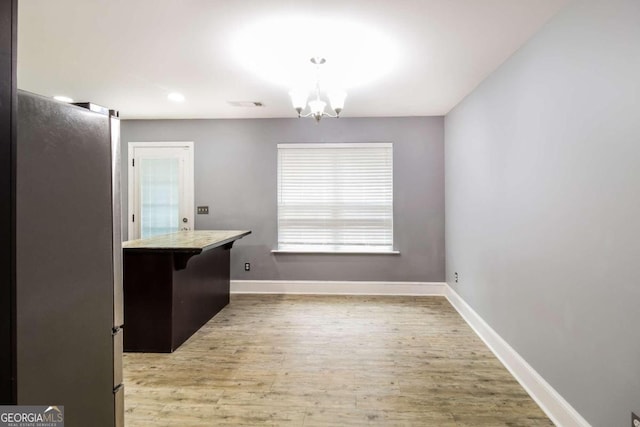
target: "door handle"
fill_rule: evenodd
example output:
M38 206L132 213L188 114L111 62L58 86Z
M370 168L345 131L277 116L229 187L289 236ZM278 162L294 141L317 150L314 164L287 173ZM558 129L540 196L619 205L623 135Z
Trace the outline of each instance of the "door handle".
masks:
M188 222L188 218L184 217L182 220L183 223L187 223Z

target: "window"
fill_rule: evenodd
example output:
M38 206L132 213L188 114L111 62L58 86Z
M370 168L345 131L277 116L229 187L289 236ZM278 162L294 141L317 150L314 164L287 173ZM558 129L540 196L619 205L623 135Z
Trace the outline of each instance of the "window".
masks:
M391 143L325 143L321 144L278 144L278 251L323 252L393 252L393 164Z

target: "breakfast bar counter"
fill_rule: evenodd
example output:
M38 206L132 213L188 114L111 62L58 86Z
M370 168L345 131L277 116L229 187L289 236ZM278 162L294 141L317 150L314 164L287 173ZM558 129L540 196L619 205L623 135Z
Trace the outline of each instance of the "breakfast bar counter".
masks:
M124 352L172 352L229 303L230 259L230 249L235 241L251 233L249 230L193 230L123 242L124 280Z

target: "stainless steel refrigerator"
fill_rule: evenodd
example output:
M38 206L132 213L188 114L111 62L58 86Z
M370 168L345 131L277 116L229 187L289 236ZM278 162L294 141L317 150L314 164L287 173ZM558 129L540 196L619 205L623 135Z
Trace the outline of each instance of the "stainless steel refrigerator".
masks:
M64 405L65 426L122 426L124 422L124 392L122 384L122 289L119 160L120 132L117 114L86 103L85 108L18 91L16 185L16 308L17 382L17 402L24 405Z

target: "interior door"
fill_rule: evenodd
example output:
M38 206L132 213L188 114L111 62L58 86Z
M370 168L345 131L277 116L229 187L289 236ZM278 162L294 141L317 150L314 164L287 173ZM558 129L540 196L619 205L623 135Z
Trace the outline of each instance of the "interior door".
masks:
M193 196L193 143L130 143L129 150L129 188L130 192L129 239L146 238L158 235L193 229L194 221Z

